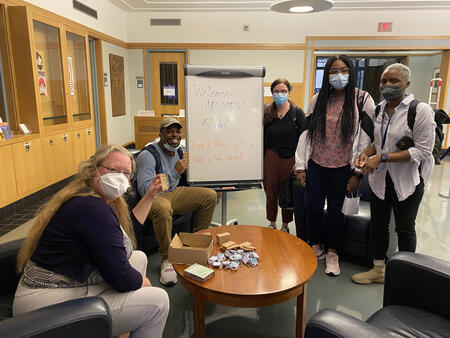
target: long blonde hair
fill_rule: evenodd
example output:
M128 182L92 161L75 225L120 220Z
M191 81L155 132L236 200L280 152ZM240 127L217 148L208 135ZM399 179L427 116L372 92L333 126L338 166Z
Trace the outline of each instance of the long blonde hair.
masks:
M135 169L135 162L133 157L124 147L117 145L107 145L97 150L94 156L87 160L80 163L78 167L78 173L73 181L58 192L46 203L38 210L34 219L33 224L18 254L17 261L17 270L21 274L27 262L36 248L40 238L44 230L54 215L63 204L74 196L96 196L101 198L94 189L93 182L98 167L108 155L114 152L119 152L131 158L132 168L133 173ZM134 235L133 226L130 217L128 206L124 199L120 197L109 204L114 210L122 227L130 238L134 246L136 243Z

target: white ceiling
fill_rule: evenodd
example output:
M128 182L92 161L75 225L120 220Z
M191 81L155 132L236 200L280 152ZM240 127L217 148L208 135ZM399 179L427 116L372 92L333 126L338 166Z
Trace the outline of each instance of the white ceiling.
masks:
M187 0L108 0L123 10L133 12L252 12L250 11L259 12L270 11L270 5L279 1L272 1L250 0L245 1L233 0L197 0L193 1ZM370 10L440 10L450 10L450 1L435 1L431 0L419 1L404 1L406 0L394 1L387 0L381 1L357 0L335 0L334 7L330 10L335 11Z

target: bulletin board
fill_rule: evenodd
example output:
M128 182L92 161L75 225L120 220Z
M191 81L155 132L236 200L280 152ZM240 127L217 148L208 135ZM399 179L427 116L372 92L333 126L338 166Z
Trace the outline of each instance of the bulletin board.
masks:
M112 115L114 117L119 116L126 115L125 98L124 72L124 58L120 56L112 54L109 54L110 69L111 89Z

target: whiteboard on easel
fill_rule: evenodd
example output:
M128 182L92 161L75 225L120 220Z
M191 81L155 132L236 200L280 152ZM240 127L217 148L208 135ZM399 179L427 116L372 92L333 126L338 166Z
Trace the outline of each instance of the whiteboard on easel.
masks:
M192 184L207 185L212 186L217 185L261 182L263 175L263 127L262 122L265 67L211 66L185 65L185 81L187 150L189 154L189 165L186 179Z

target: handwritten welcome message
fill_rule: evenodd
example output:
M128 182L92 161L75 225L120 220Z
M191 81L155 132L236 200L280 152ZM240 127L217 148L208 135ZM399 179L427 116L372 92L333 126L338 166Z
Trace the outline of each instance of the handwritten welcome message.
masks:
M219 131L230 127L233 121L233 113L241 113L245 107L245 99L238 97L230 92L231 91L222 88L218 88L212 85L200 85L194 84L193 89L195 97L200 98L201 106L201 112L202 116L201 123L204 135L214 131Z

